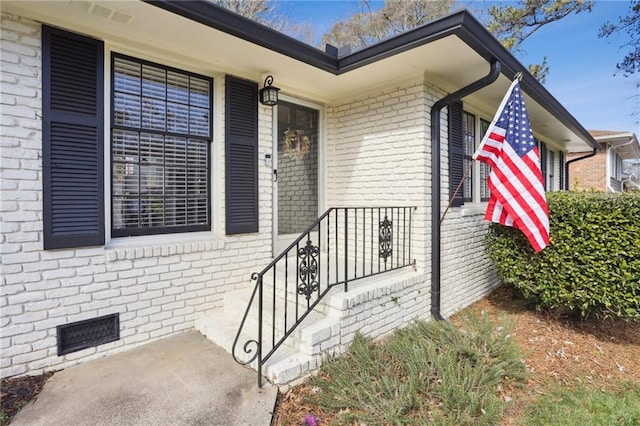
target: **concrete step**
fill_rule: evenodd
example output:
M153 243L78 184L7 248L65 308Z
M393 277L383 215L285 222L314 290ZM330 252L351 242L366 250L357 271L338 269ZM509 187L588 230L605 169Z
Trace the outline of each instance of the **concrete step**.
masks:
M289 385L309 375L320 367L323 357L319 355L315 356L308 355L291 349L280 349L268 360L264 367L263 373L270 382L278 386Z
M309 374L320 366L322 357L318 349L314 355L302 345L301 349L291 346L292 340L288 340L272 354L263 367L263 375L272 383L276 385L283 385L288 384ZM207 316L196 321L195 328L215 344L220 346L228 352L233 354L232 347L241 319L232 318L221 309L210 312ZM249 352L243 350L245 343L254 340L257 335L257 326L247 323L238 340L235 356L242 363L248 365L257 371L257 360L250 361L254 356L257 349L256 345L250 342L246 346ZM302 326L300 332L311 341L317 336L329 338L320 323L313 323L306 326ZM272 345L263 339L263 355L267 354Z
M339 331L339 319L326 317L323 313L317 310L312 310L294 330L285 343L290 347L297 348L302 352L309 355L319 354L323 349L321 344ZM285 303L284 299L276 297L276 311L275 322L273 315L273 299L270 294L263 303L263 337L267 342L266 347L271 348L274 338L274 323L275 325L275 338L276 342L293 327L296 321L295 302ZM227 318L244 316L252 289L230 291L225 297L223 310ZM257 336L258 307L257 296L247 317L245 330L252 330L253 336ZM306 301L301 301L298 305L298 319L307 311ZM285 305L287 309L287 316L285 321ZM240 319L237 320L238 327Z
M333 287L269 358L263 367L262 374L276 385L290 384L306 376L318 368L324 356L342 351L346 348L354 331L369 324L362 321L378 311L393 308L395 294L402 295L404 287L423 278L412 266L349 282L349 291L345 293L343 285ZM253 287L225 293L223 306L210 312L204 317L196 320L195 328L215 343L231 353L233 344L253 291ZM295 310L296 306L295 292L284 292L283 276L264 284L262 354L267 355L272 348L295 322L296 318ZM239 361L257 369L257 361L250 362L257 350L258 322L258 292L236 345L236 356ZM297 302L299 317L307 310L306 298L299 296ZM387 307L383 304L365 309L367 301L386 298ZM274 302L273 291L274 282L277 290ZM286 322L284 317L285 305L287 313ZM317 294L313 294L312 302L316 300ZM276 317L272 315L275 306Z

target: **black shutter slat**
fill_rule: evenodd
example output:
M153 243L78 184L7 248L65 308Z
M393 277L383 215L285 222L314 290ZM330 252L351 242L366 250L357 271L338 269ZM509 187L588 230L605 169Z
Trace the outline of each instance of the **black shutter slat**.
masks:
M464 148L463 121L463 106L462 102L456 102L448 106L448 141L449 163L449 197L453 197L455 191L464 176L464 157L465 153ZM451 206L461 206L464 202L464 188L461 188L456 195L452 202Z
M58 31L53 31L49 39L52 54L50 58L50 78L51 92L50 105L52 110L68 111L96 115L101 105L97 105L96 101L99 96L96 65L102 62L101 57L103 53L101 48L97 49L94 40ZM74 36L70 41L69 36ZM83 38L89 42L80 40Z
M103 42L45 26L43 30L43 145L44 217L44 249L52 249L91 246L104 244L104 145Z
M226 203L226 234L234 234L258 232L258 87L257 83L239 79L231 76L227 76L225 82L225 156L226 171L225 175Z

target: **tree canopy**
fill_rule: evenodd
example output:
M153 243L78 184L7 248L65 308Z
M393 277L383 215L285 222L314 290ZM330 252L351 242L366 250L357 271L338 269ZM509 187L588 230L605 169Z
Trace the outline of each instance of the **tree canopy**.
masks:
M640 72L640 0L630 1L629 15L620 18L617 23L606 22L600 29L599 37L608 37L615 33L626 32L629 38L629 42L624 44L621 48L628 48L628 51L623 58L617 65L617 69L622 72L625 77L631 76L633 74Z
M455 4L455 0L386 0L381 8L375 11L369 0L362 0L359 5L360 11L348 18L335 24L323 37L322 41L339 47L349 45L354 49L360 49L389 38L393 36L425 24L449 13Z
M287 19L284 14L280 13L278 3L272 0L207 0L212 3L216 4L232 11L261 24L268 26L279 31L284 31L286 28Z
M277 0L206 0L212 3L216 4L232 11L261 24L291 36L309 44L313 43L315 33L311 24L295 22L281 7L282 3Z
M521 0L516 3L503 6L502 4L489 7L488 12L491 18L487 24L487 29L508 49L513 52L518 52L523 42L541 28L553 22L558 21L570 15L585 12L591 12L593 5L593 1L575 0L571 1L563 0ZM544 83L549 72L549 67L545 56L541 63L528 65L530 73L539 80Z
M521 0L515 3L504 6L502 4L489 7L488 12L491 18L487 25L488 30L494 34L502 43L507 48L512 51L517 51L520 47L522 42L544 26L561 19L573 13L591 12L593 5L593 1L575 0L571 1L563 0Z

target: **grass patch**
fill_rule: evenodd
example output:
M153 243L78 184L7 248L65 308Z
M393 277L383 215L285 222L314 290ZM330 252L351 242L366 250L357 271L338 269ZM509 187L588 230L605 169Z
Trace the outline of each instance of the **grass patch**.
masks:
M395 425L418 424L451 425L492 425L497 423L503 412L505 404L498 391L508 384L523 382L527 373L518 345L509 337L509 327L505 325L495 326L486 317L469 314L461 318L460 329L449 322L419 322L410 327L396 332L382 343L375 343L357 334L349 351L340 357L325 362L319 375L311 379L309 384L316 390L309 401L322 409L324 413L335 415L337 424L351 424L358 422L372 425L385 424Z
M521 424L528 425L539 425L544 424L560 426L589 425L640 425L640 384L620 383L613 389L604 390L584 385L573 387L564 387L555 389L543 396L537 398L527 410Z

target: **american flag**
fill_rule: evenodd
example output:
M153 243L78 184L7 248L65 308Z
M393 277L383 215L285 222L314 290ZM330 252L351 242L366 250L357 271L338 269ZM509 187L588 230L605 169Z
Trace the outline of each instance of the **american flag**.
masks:
M520 229L527 238L536 252L543 250L549 243L549 216L540 164L539 152L533 135L524 101L517 78L505 96L496 115L473 158L489 164L492 168L488 181L490 196L485 220Z

